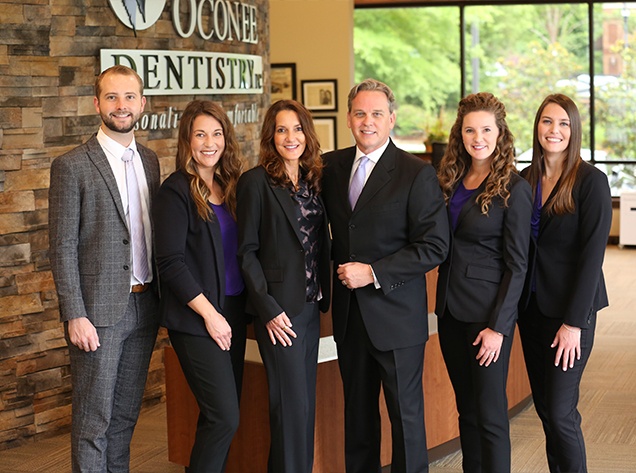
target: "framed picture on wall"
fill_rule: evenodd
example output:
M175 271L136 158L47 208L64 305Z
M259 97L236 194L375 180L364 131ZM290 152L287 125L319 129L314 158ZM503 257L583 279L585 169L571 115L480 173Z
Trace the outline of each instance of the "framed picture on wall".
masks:
M297 95L296 78L296 63L278 63L276 64L271 64L271 70L270 74L271 80L271 104L279 100L296 100Z
M328 117L314 117L313 120L315 129L320 143L321 149L323 153L337 149L337 144L336 133L337 129L336 124L336 116L330 116Z
M337 79L331 79L329 80L305 80L301 81L302 95L302 102L309 110L316 111L337 111Z

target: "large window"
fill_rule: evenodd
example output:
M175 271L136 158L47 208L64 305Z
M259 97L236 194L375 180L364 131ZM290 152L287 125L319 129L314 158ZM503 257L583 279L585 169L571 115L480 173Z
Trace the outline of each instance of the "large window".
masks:
M565 93L577 101L583 120L583 157L606 172L614 195L636 186L636 2L605 3L537 4L358 9L355 13L354 45L356 60L356 81L371 76L387 82L395 91L399 107L394 139L404 148L413 151L424 151L424 141L443 139L452 124L460 95L478 91L491 91L506 104L509 125L515 136L520 168L526 165L531 155L533 118L539 104L546 95L557 92Z
M447 133L461 95L460 44L460 25L457 7L359 9L355 11L354 44L356 82L372 77L387 83L394 91L399 107L394 139L406 150L416 152L424 151L424 139L429 138L426 132Z

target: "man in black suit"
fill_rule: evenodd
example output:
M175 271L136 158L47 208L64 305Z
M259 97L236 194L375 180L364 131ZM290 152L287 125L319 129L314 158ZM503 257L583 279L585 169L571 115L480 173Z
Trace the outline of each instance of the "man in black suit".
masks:
M424 349L428 334L426 284L425 273L445 260L448 250L449 228L444 202L433 167L396 147L388 136L395 123L395 98L389 86L368 78L349 92L347 123L356 141L356 146L324 155L323 197L331 223L335 275L333 291L333 325L345 395L345 457L347 473L372 473L381 471L379 393L383 387L392 427L392 471L400 473L428 472L422 382Z

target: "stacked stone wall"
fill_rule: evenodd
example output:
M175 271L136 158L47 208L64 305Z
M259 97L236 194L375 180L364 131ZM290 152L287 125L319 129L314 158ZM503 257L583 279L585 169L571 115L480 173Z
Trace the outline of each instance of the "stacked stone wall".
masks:
M93 105L93 83L100 70L99 53L101 49L144 49L229 52L262 56L264 71L269 71L268 0L243 0L258 10L258 44L206 41L196 34L184 39L177 35L171 17L171 1L167 2L161 18L149 29L134 33L117 19L107 0L0 0L0 450L70 429L71 388L68 357L48 255L48 194L50 165L55 158L83 142L96 132L100 122ZM260 119L269 103L269 92L259 95L149 96L145 112L163 113L170 107L180 113L192 98L208 98L222 103L227 109L256 104ZM164 179L174 168L177 130L166 128L136 132L136 139L158 153ZM162 329L151 362L145 397L145 403L159 402L165 394L162 348L169 342ZM245 157L250 165L255 164L260 123L238 124L236 130ZM191 2L182 1L183 9Z

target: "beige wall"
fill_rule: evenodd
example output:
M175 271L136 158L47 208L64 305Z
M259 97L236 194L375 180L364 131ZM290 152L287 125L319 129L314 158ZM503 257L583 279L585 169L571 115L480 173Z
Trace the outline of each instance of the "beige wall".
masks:
M337 79L338 91L338 112L315 112L316 117L337 115L337 144L339 148L353 145L353 140L346 124L346 96L353 85L354 75L353 40L353 0L270 0L270 63L296 63L298 101L301 97L300 80Z

